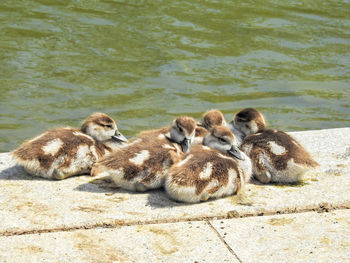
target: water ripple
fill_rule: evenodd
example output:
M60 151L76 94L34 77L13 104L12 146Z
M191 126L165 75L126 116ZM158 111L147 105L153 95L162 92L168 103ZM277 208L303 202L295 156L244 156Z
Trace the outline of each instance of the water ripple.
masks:
M220 108L229 120L235 112L244 107L256 107L263 111L271 126L287 130L302 130L350 126L350 36L349 1L317 0L313 1L218 1L102 0L96 1L6 0L0 2L0 56L2 63L0 69L0 151L8 151L18 146L22 141L51 127L71 125L77 127L86 116L96 111L104 111L116 119L119 127L126 135L131 136L142 130L168 125L176 115L187 114L199 119L207 109Z

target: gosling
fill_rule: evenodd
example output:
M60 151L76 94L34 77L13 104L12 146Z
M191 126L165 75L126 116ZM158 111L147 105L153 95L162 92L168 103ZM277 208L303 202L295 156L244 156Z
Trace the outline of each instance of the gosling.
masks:
M245 184L250 178L252 174L251 160L237 148L237 144L233 134L226 126L215 126L205 137L202 145L194 145L189 153L186 154L181 161L173 165L169 170L164 187L169 197L177 201L189 203L196 203L202 201L206 201L210 198L218 198L231 195L236 194L242 190Z
M101 159L92 167L92 176L110 176L118 187L129 190L142 192L151 189L159 188L163 185L165 176L169 167L173 164L179 161L180 157L190 149L194 137L196 124L195 119L188 117L178 117L173 121L171 126L149 131L142 132L137 136L126 146Z
M311 169L319 165L304 148L293 137L282 131L266 128L266 124L264 116L258 110L251 108L247 108L242 110L235 115L234 120L230 123L242 138L241 150L245 152L251 158L253 167L253 173L255 178L262 183L297 183L303 180L305 173Z
M205 137L209 132L209 130L215 126L221 126L221 125L225 126L227 125L224 117L221 111L217 110L218 109L213 109L203 114L202 122L198 123L196 128L195 137L193 144L202 144Z
M90 173L91 167L96 160L118 147L119 143L128 141L118 130L114 120L106 114L102 113L94 113L87 118L83 123L80 130L74 128L68 127L55 128L47 131L40 135L23 143L20 147L12 152L12 154L20 165L22 165L27 172L32 175L47 178L61 180L76 175L86 174Z

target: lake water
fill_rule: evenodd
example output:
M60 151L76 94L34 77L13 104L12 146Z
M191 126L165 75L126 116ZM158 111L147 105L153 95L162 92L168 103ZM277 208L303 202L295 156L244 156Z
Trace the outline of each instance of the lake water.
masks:
M223 111L227 119L232 119L233 113L244 107L255 107L265 114L270 126L286 130L303 130L350 126L350 1L313 0L297 1L277 0L273 1L191 0L187 1L129 0L56 0L0 0L0 152L12 150L24 140L52 127L69 125L79 127L82 120L91 113L98 111L106 112L116 119L120 130L127 136L131 136L142 130L168 125L174 116L186 114L198 118L208 109L217 108Z

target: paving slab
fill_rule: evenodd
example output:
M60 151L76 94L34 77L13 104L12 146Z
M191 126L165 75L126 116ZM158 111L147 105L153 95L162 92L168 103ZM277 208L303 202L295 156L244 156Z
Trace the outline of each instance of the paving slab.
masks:
M87 176L79 176L60 181L46 180L27 175L21 167L16 165L13 159L6 153L0 154L0 235L12 235L24 233L46 232L54 229L59 230L125 225L131 225L147 223L159 223L220 218L240 217L267 214L300 212L314 210L329 210L350 207L350 128L334 129L292 133L311 153L321 165L314 171L309 173L307 181L297 186L263 185L256 183L248 184L244 193L240 195L192 205L177 203L169 200L162 190L139 193L128 192L113 187L113 183L107 178L94 178Z
M241 262L313 262L317 263L328 262L350 262L350 209L346 210L339 210L326 213L311 212L294 214L256 217L242 218L223 220L218 220L211 222L214 227L222 236L235 253Z
M75 230L76 231L0 237L0 262L87 262L174 262L178 263L185 262L191 263L198 262L217 262L218 258L223 262L230 262L234 263L239 262L208 224L205 222L176 223L152 225L126 226L114 229Z

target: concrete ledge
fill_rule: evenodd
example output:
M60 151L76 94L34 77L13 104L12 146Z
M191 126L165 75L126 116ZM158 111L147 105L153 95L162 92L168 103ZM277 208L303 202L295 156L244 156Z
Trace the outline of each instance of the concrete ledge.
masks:
M185 223L131 226L114 229L106 229L80 230L68 232L61 232L5 237L0 237L0 261L3 262L175 262L217 262L217 256L220 255L220 262L239 262L221 241L217 235L206 222L189 222Z
M131 225L145 222L152 223L158 223L217 218L243 217L266 214L302 212L316 210L346 208L350 207L350 128L317 131L292 133L312 154L321 166L309 174L309 179L304 184L295 186L288 186L249 184L244 194L194 205L187 205L170 201L162 191L154 191L143 193L133 193L114 188L113 184L108 179L97 179L86 176L80 176L61 181L54 181L37 178L26 175L21 167L13 166L14 162L8 154L0 154L0 212L0 235L22 233L52 229L89 228L106 225Z
M308 174L308 179L300 185L263 185L256 183L248 184L243 194L203 203L190 205L173 202L160 190L143 193L136 193L125 191L115 188L109 178L92 178L88 176L73 177L62 181L53 181L29 176L14 161L7 152L0 154L0 227L1 244L8 248L13 240L32 240L36 237L39 243L44 241L40 241L37 234L47 233L41 237L53 238L57 232L62 240L70 237L74 231L86 231L90 228L93 234L100 228L132 229L130 233L134 233L139 225L148 226L155 224L173 223L175 229L182 228L187 221L207 221L197 223L209 226L210 232L216 232L216 225L212 226L208 221L219 219L227 219L235 217L253 217L262 215L289 214L295 216L310 211L321 211L325 212L338 209L350 208L350 128L341 128L316 131L297 132L291 133L314 157L321 164L318 168ZM221 236L217 233L221 245L226 246L227 252L231 255L229 260L238 260L234 256L234 252ZM5 249L3 257L11 259L11 253L15 254L15 250L9 250ZM114 234L106 234L106 239L118 240ZM128 256L126 262L133 262L133 256ZM63 261L67 261L71 259L67 254ZM51 252L42 254L50 258ZM212 240L212 246L220 246ZM204 233L203 241L208 233ZM85 253L90 253L87 247ZM106 259L100 262L110 262ZM179 238L183 235L180 231ZM345 217L349 218L348 212ZM200 257L195 258L201 261Z
M350 256L350 210L339 210L328 213L320 213L310 212L301 214L255 217L232 220L223 220L211 222L213 225L242 262L313 262L317 263L322 262L349 262Z

